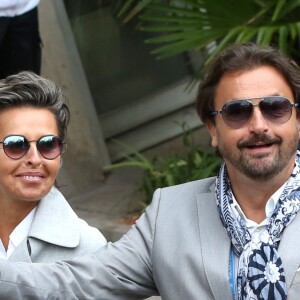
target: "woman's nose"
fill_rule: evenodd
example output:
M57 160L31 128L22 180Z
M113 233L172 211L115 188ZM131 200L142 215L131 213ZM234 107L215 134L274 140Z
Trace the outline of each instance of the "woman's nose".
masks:
M34 165L39 165L42 160L42 157L40 153L37 148L36 143L30 143L29 149L28 150L25 156L25 158L27 161L27 163Z

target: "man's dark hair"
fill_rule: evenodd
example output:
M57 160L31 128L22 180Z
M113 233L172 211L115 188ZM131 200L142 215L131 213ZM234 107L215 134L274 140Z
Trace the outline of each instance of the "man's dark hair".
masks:
M12 75L0 81L0 111L10 108L21 107L26 107L45 108L52 112L56 119L60 138L65 141L67 132L67 128L69 121L70 115L66 100L60 88L51 81L35 74L36 73L25 71L14 75Z
M215 94L218 83L224 74L242 70L252 70L262 66L272 66L280 73L281 73L292 90L295 102L299 102L300 88L300 68L295 62L279 52L279 50L273 47L260 47L253 43L248 42L243 44L236 44L226 49L226 50L213 60L209 67L208 73L200 84L197 96L196 108L201 120L205 123L214 122L214 117L210 116L210 112L215 110L214 106ZM298 109L297 111L297 116L299 117Z

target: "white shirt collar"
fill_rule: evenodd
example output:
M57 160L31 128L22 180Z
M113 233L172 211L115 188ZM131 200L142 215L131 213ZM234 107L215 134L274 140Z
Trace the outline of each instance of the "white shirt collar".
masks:
M264 225L268 224L268 219L271 215L272 214L281 195L287 183L286 181L270 198L267 202L265 207L265 211L267 218L259 225ZM246 226L249 230L250 227L256 227L260 224L258 224L254 221L251 220L246 217L239 204L233 194L233 204L234 209L233 211L236 216L239 216L246 221Z
M0 258L7 259L11 256L13 252L26 237L27 237L36 212L36 206L15 228L12 232L9 237L9 242L7 251L5 251L5 249L1 240L0 238Z

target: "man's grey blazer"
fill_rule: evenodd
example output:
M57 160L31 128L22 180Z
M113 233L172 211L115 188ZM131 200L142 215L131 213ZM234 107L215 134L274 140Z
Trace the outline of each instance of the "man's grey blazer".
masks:
M207 300L211 299L226 300L232 299L228 278L230 241L221 223L216 205L214 193L214 178L202 180L167 188L157 190L154 195L152 203L138 221L120 241L108 245L94 254L63 263L48 266L40 264L20 264L12 265L6 262L0 263L0 299L101 299L105 300L116 299L122 300L133 299L142 299L151 295L160 294L163 300ZM300 274L298 270L300 262L300 213L285 230L279 247L279 251L285 268L289 300L300 299Z

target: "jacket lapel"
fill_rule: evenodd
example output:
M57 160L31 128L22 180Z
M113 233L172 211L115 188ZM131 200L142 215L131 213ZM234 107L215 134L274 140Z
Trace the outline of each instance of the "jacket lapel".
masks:
M285 271L287 288L289 289L296 272L299 267L300 263L300 229L299 231L300 225L300 212L298 212L292 222L284 229L283 233L278 250L280 256L282 260Z
M80 230L77 216L63 196L56 188L52 188L50 192L40 201L37 207L35 217L32 223L28 236L30 238L38 239L51 244L69 248L73 248L78 246L80 238Z
M213 191L211 192L197 195L200 237L202 247L201 248L206 275L215 299L223 300L228 299L232 300L232 296L230 288L228 275L229 267L230 241L220 219Z
M29 246L27 238L25 238L18 246L13 252L9 259L9 261L16 262L25 262L30 263L32 262L30 254L30 249L27 248L31 246Z
M78 246L80 238L80 232L78 218L60 192L56 188L52 188L51 190L39 203L36 210L35 215L28 234L28 238L24 239L18 247L14 251L8 260L12 261L33 262L36 253L40 253L42 249L45 245L38 242L40 240L47 243L69 248L74 248Z

